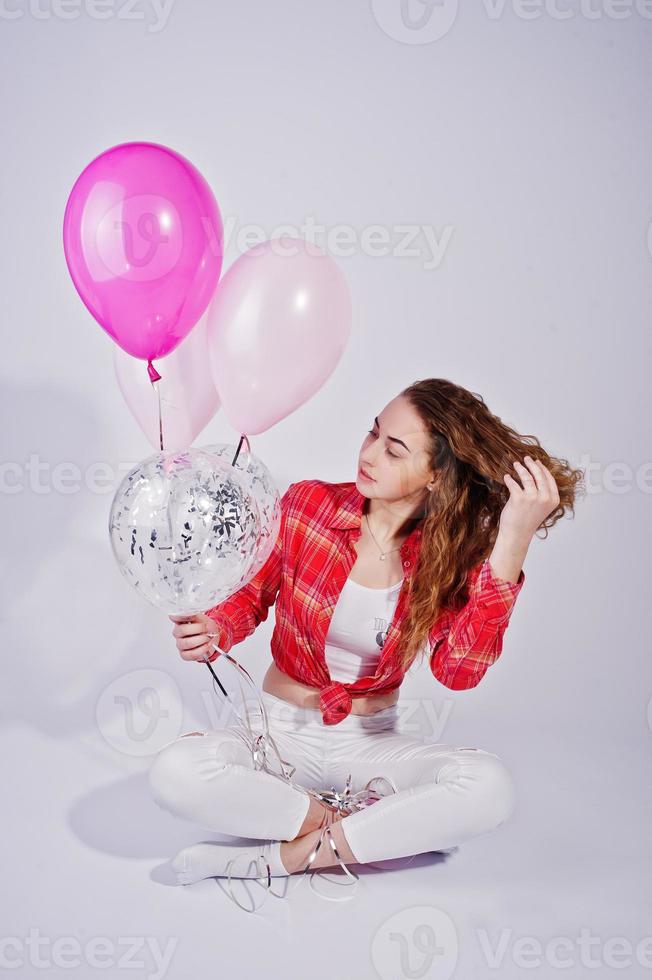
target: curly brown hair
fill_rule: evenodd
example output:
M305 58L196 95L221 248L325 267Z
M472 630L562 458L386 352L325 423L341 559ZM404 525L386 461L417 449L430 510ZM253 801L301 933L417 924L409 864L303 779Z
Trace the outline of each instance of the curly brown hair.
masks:
M585 491L583 470L573 468L567 460L548 455L535 435L521 435L489 411L482 397L446 379L429 378L415 382L401 392L419 414L431 437L428 464L437 474L436 492L430 493L421 517L422 534L418 565L409 585L409 610L402 627L399 643L401 665L406 670L422 650L427 655L429 630L442 609L455 611L468 601L467 581L470 570L490 554L498 534L500 514L511 494L503 478L506 471L513 475L512 462L528 455L544 464L555 478L560 502L539 526L545 540L549 529L568 511L573 514L576 495Z

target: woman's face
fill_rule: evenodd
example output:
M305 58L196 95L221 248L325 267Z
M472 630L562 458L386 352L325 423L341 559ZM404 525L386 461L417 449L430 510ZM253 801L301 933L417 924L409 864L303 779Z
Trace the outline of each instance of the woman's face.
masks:
M435 476L430 464L429 437L419 415L406 398L400 395L388 403L376 419L369 419L369 431L361 446L356 484L361 493L368 497L379 498L386 501L392 501L411 496L420 498L426 486ZM367 479L361 469L372 479Z

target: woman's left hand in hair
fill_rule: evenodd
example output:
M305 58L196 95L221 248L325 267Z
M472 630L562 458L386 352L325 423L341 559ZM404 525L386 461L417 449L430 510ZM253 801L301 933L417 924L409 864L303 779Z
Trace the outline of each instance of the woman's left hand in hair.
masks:
M549 514L559 505L560 497L555 480L548 468L541 462L526 454L523 465L518 461L514 461L514 468L521 482L513 478L509 473L504 475L504 480L510 492L510 496L501 513L499 528L501 533L517 540L529 540Z

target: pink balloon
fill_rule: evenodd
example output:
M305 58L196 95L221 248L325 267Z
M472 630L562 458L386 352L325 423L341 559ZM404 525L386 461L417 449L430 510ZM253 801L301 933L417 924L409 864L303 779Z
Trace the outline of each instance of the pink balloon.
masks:
M325 383L338 363L350 335L352 311L347 282L334 260L314 245L303 240L283 236L254 247L242 255L230 266L217 288L208 310L208 335L211 371L226 416L239 433L252 435L265 431L305 402Z
M188 449L220 407L220 399L213 383L209 365L206 316L204 315L177 348L158 364L161 379L157 384L161 402L161 421L164 449L174 451ZM114 366L119 386L126 403L149 441L157 452L160 448L159 407L157 390L150 382L139 361L115 345L114 350Z
M66 261L76 289L92 315L124 351L136 357L149 360L169 354L189 332L207 308L222 270L223 230L219 208L210 187L198 170L185 157L162 145L140 142L120 144L103 152L86 167L73 186L64 212L63 237Z

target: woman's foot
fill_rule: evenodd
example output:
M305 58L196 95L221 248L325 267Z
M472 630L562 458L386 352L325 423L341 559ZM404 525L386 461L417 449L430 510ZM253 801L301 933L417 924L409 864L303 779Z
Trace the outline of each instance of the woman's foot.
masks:
M331 835L341 860L347 865L358 862L350 849L343 832L341 822L346 813L326 813L322 826L300 837L281 843L279 857L288 874L306 870L310 872L316 869L341 865L333 850L329 840ZM325 833L323 828L330 824L331 834ZM321 837L321 844L311 861L311 856L319 843Z
M346 815L339 810L335 810L324 801L310 795L310 806L303 823L296 836L293 840L297 840L318 829L328 822L335 823L340 821Z
M171 866L176 876L176 884L190 884L208 877L223 877L244 878L266 878L269 870L272 877L286 876L290 873L283 864L280 854L281 841L262 841L256 845L241 846L207 841L191 845L181 850L171 861Z

